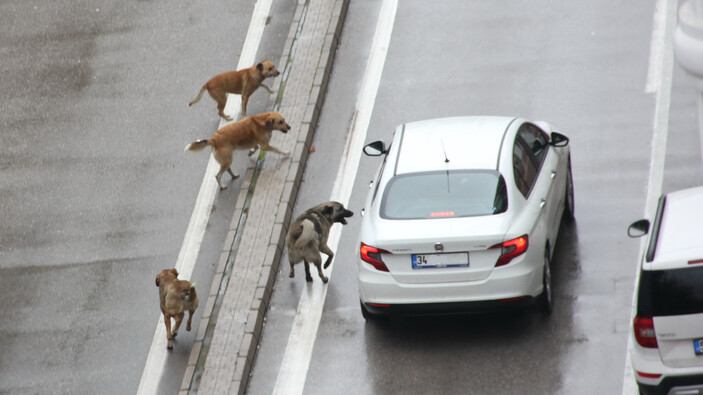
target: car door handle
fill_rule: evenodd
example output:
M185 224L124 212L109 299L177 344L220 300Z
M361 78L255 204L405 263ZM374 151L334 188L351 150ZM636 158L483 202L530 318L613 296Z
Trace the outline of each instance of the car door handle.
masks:
M539 206L541 208L542 208L546 205L546 201L545 199L541 199Z
M552 170L551 174L551 178L554 179L556 177L557 173L555 170Z

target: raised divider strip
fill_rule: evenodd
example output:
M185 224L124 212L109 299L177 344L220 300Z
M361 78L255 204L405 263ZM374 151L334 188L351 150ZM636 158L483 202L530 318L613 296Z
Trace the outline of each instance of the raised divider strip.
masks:
M182 383L181 393L245 393L260 337L272 287L277 273L285 235L326 90L335 52L348 6L350 0L299 0L280 64L285 64L284 70L271 87L279 90L271 96L273 109L281 111L293 128L277 146L285 150L292 150L291 158L282 158L274 153L265 161L266 155L261 152L254 168L248 171L235 207L235 212L219 263L203 317ZM273 140L279 139L280 135L274 135Z

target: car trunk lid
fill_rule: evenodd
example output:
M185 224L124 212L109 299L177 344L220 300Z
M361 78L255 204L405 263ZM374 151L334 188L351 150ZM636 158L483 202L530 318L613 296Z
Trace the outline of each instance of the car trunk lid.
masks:
M501 248L490 248L504 241L505 216L497 215L454 219L386 221L375 230L376 247L391 253L381 255L392 276L400 283L416 284L479 281L486 279L491 273L501 253Z
M654 326L659 350L662 361L665 365L672 367L699 367L703 366L703 326L703 313L686 315L654 317Z

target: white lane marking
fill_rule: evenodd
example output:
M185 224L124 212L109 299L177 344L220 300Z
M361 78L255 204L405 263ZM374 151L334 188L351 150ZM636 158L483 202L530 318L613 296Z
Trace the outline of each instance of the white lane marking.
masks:
M355 116L351 124L345 147L344 154L333 189L330 200L336 200L347 206L357 171L362 148L370 121L389 45L397 7L397 0L385 0L382 4L360 95L357 100ZM298 305L292 328L273 392L275 394L302 394L327 292L327 287L317 280L305 287ZM328 244L332 250L336 251L342 230L342 226L334 226L330 232ZM327 277L331 278L331 268Z
M669 48L666 47L670 42L666 40L668 31L667 22L670 13L675 4L668 4L668 0L657 0L655 6L655 11L653 19L653 26L650 44L650 56L646 87L646 93L656 93L659 89L661 85L661 80L663 73L662 67L664 66L662 59L665 57L665 53Z
M658 0L654 17L654 31L652 37L652 53L650 53L650 60L647 93L656 93L655 114L653 125L653 132L645 210L644 214L645 218L653 219L659 197L662 193L662 189L669 121L674 59L672 39L672 34L676 21L676 0ZM639 393L630 358L629 351L633 346L632 339L628 331L628 344L622 391L622 395L634 395ZM636 267L635 286L639 278L639 266L646 247L646 238L643 238L640 244L640 250ZM636 296L636 286L632 298L630 322L634 319L636 313L634 303ZM657 55L653 56L656 47Z
M187 279L191 277L200 249L214 201L218 188L214 176L219 168L219 165L211 154L207 167L175 267L179 273L180 279ZM168 356L168 352L166 348L166 334L163 316L160 315L137 393L141 395L157 393L158 387L164 372ZM259 0L255 5L246 38L244 42L237 69L249 67L256 62L255 58L271 8L272 0ZM237 95L229 95L224 112L236 119L240 116L241 97ZM228 122L221 119L219 127L223 127Z

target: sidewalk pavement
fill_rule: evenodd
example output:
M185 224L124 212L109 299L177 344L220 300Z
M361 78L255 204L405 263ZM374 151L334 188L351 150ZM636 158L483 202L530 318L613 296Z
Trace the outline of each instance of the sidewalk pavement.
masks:
M273 84L269 108L281 112L292 128L287 134L274 133L271 144L291 153L290 157L283 157L275 153L260 154L255 166L247 170L234 211L233 219L217 267L190 356L179 394L197 393L208 394L245 394L262 331L263 324L284 245L285 236L324 98L335 53L350 0L298 0L298 4L281 59L276 65L283 71Z

